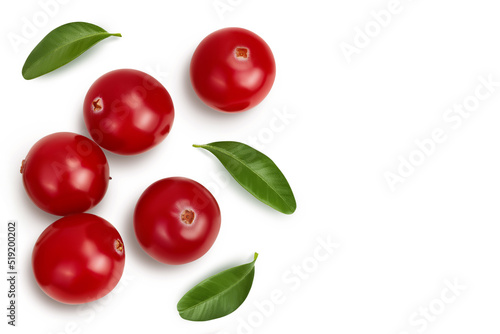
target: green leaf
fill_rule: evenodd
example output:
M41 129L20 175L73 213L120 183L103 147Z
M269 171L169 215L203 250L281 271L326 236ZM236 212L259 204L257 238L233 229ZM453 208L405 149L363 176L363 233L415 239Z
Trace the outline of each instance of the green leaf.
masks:
M33 50L28 57L23 67L22 72L23 77L27 80L33 79L50 72L72 61L94 45L100 41L111 36L121 37L121 34L112 34L97 26L89 23L81 22L73 22L61 26L53 30L46 36L42 40Z
M243 143L228 141L223 142L216 142L205 145L193 145L194 147L203 148L209 151L215 155L238 183L259 200L280 212L287 214L292 214L296 209L296 202L291 187L283 174L271 159L262 153Z
M233 312L244 302L250 291L253 282L255 271L254 264L259 254L255 253L253 261L249 263L228 269L206 279L198 284L186 293L180 300L177 305L177 309L180 315L184 319L194 321L204 321L219 318L227 315Z

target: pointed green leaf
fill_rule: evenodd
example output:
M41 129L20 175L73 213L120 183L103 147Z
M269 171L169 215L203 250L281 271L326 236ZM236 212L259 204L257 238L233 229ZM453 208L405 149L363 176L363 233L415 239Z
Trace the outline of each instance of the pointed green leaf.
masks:
M209 151L215 155L234 178L237 182L258 199L264 203L281 212L287 214L292 214L296 209L296 202L291 187L283 174L271 159L262 153L245 144L231 141L216 142L205 145L192 145L195 147L203 148Z
M111 36L121 37L121 34L112 34L97 26L89 23L81 22L73 22L61 26L53 30L46 36L42 40L33 50L28 57L23 67L22 72L23 77L27 80L33 79L50 72L72 61L94 45L100 41Z
M252 285L254 277L255 269L254 265L259 254L255 253L253 261L249 263L228 269L206 279L198 284L186 293L180 300L177 305L177 309L181 317L187 320L196 321L204 321L219 318L228 315L237 309L244 301L248 295Z

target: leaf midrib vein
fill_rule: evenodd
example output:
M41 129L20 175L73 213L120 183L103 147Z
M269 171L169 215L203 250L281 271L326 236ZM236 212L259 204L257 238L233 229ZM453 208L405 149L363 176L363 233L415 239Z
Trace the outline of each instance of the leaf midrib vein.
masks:
M235 286L245 279L248 275L254 268L254 266L252 266L242 277L242 278L238 280L226 289L207 299L201 301L181 311L181 312L185 312L193 308L194 308L203 303L205 303L209 301L214 299L230 290Z
M239 162L260 179L271 189L276 193L286 206L290 209L291 209L287 202L276 189L275 189L263 178L257 173L253 170L242 160L232 153L228 151L214 146L206 145L202 145L202 147L209 147L232 158Z
M69 43L67 43L55 48L51 51L44 54L29 66L32 67L38 64L41 60L45 58L50 54L56 53L59 50L68 46L69 45L74 44L85 39L88 39L93 37L97 37L103 35L109 35L106 37L110 37L114 35L114 34L106 32L96 33L98 34L88 35L74 40ZM85 49L83 52L78 55L77 56L77 57L86 51Z

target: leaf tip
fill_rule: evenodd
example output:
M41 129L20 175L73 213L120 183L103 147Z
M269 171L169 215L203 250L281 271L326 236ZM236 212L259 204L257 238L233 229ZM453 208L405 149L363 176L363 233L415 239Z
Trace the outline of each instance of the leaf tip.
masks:
M179 306L178 308L178 312L180 317L185 320L191 320L185 313L183 309L179 309Z
M181 314L183 310L183 308L181 304L182 302L182 297L177 304L177 311L178 311L180 316L182 317L182 314Z
M296 209L297 208L295 204L292 208L291 206L290 209L288 211L284 212L285 214L289 215L293 214L296 210Z
M31 80L35 78L37 77L35 76L29 75L29 72L23 68L22 75L25 80Z

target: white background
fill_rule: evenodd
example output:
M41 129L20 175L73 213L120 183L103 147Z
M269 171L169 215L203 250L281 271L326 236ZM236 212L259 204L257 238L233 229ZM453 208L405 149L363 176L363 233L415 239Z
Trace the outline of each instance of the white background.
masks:
M6 281L0 284L2 333L53 333L118 333L122 332L227 333L498 333L500 305L499 233L500 213L500 106L500 86L459 124L443 118L454 105L471 100L482 77L500 81L499 4L490 0L459 1L401 0L398 13L379 31L370 12L388 8L391 0L309 1L221 0L231 8L220 16L212 1L60 1L48 18L38 0L3 1L0 7L1 138L1 268L6 273L5 235L7 219L19 220L19 271L18 328L6 326ZM59 304L43 294L34 281L30 263L31 250L38 236L56 217L42 212L27 199L19 172L21 161L35 141L53 132L70 131L88 135L82 121L82 102L88 88L100 75L117 68L134 68L150 73L163 83L173 97L176 113L173 130L160 146L140 156L124 157L107 153L113 179L104 200L91 211L113 223L124 239L127 259L122 283L108 298L81 307ZM223 222L219 237L211 250L197 262L177 267L162 265L149 258L136 242L132 227L132 213L138 197L150 183L168 176L188 176L211 188L221 207ZM215 29L236 25L256 32L270 44L277 62L277 77L271 93L259 107L236 116L215 112L201 104L191 89L188 74L189 59L200 40ZM258 136L258 148L271 157L284 172L296 194L298 210L288 217L264 206L227 177L217 159L190 144L223 140L247 141ZM223 269L252 260L253 251L259 252L253 288L245 303L233 314L215 321L196 323L180 319L175 306L180 297L198 281ZM25 82L20 70L30 51L50 30L71 21L87 21L124 36L105 40L71 64L43 77ZM387 172L397 173L400 158L420 157L414 141L428 139L437 128L447 136L392 192L384 176ZM338 241L341 246L319 264L313 257L319 238ZM277 292L283 293L282 303L265 312L257 308ZM342 43L354 44L356 38L359 47L349 63L341 50ZM373 29L369 44L356 32L366 27ZM463 286L457 297L447 289L447 281ZM290 115L278 128L272 127L277 113ZM301 278L289 270L304 266L310 273ZM38 24L36 31L22 35L27 21ZM9 41L14 35L26 39L17 47Z

